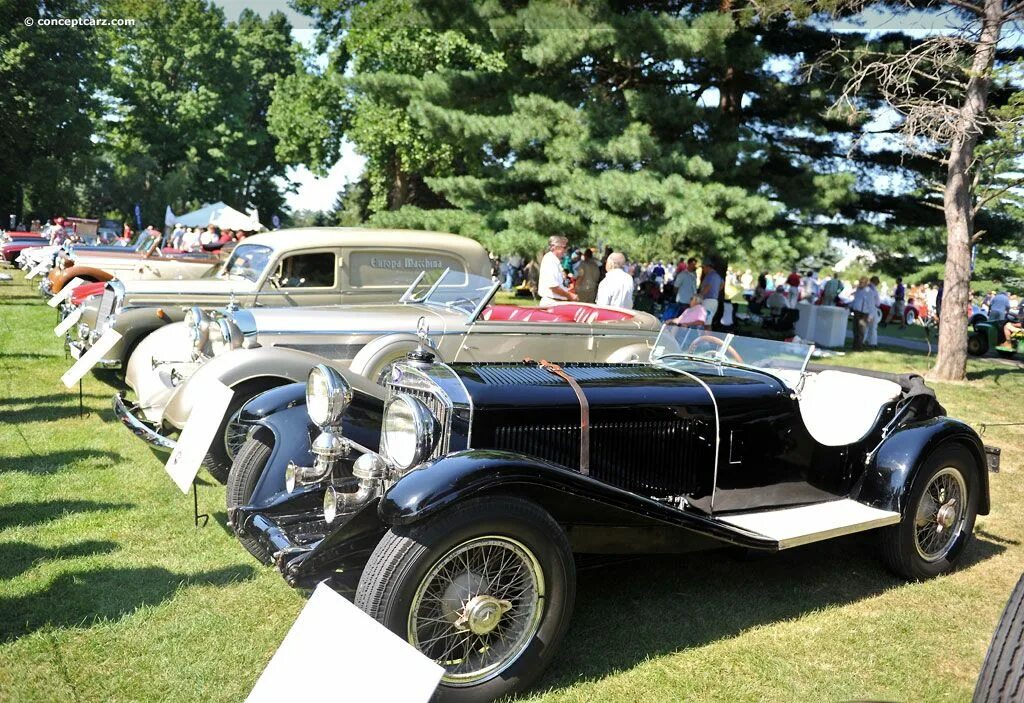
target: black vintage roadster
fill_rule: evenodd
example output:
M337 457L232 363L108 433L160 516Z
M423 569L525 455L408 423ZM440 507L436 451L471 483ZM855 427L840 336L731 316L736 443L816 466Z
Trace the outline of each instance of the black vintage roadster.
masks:
M275 564L292 586L308 586L342 572L359 574L356 604L445 668L439 695L450 700L488 700L529 684L552 657L570 619L575 591L574 553L671 553L730 545L771 552L860 531L875 530L887 566L911 580L932 577L952 568L970 540L976 515L990 510L985 448L974 430L946 414L922 379L808 366L809 346L665 327L649 364L555 364L544 362L442 365L423 347L392 368L386 387L377 391L328 366L315 367L304 390L285 386L253 400L241 415L253 427L230 472L228 514L237 535L256 557Z

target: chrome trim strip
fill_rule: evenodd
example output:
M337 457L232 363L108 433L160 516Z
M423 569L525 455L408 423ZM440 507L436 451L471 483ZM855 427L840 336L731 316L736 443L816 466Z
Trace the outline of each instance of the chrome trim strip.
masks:
M713 392L706 382L697 376L689 372L679 368L675 368L668 365L655 362L655 365L683 375L697 382L708 394L711 400L715 416L715 443L712 492L709 507L709 515L714 516L714 500L717 489L717 480L720 446L720 417L716 399Z
M154 449L163 452L171 452L176 446L176 441L161 435L134 416L133 412L138 406L127 407L122 392L118 392L113 396L112 405L115 415L122 424L138 438L145 442Z

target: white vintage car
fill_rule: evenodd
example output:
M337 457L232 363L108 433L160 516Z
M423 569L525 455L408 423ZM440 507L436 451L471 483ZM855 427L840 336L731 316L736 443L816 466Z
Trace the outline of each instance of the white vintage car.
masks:
M452 234L419 231L354 228L305 228L279 231L251 236L238 245L224 265L195 280L109 281L100 295L94 295L82 304L81 314L69 307L65 312L81 316L67 338L71 353L77 359L109 329L116 330L122 337L97 365L106 368L122 368L133 351L150 333L185 318L185 311L192 307L208 310L227 305L288 307L396 300L422 269L439 273L445 269L489 276L490 262L485 249L472 239Z
M582 362L628 362L647 358L660 326L656 318L644 312L579 303L565 303L546 308L491 304L498 287L489 277L446 270L435 282L423 275L394 303L313 308L298 311L285 308L218 311L213 317L196 308L186 322L167 326L148 336L128 361L125 380L136 396L136 406L130 407L121 395L114 398L115 413L132 431L155 447L166 449L174 444L167 437L183 429L193 409L204 403L214 381L234 389L234 395L205 464L214 476L223 480L238 448L245 440L243 427L233 419L245 401L271 388L305 379L313 365L326 362L343 365L370 381L379 382L395 360L402 359L419 344L417 330L426 327L436 356L445 361L519 361L526 357Z

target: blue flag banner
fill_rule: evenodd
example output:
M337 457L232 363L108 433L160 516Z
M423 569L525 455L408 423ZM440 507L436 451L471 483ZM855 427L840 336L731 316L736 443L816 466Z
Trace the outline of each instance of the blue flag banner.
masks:
M141 203L136 203L134 207L134 212L138 230L142 230Z

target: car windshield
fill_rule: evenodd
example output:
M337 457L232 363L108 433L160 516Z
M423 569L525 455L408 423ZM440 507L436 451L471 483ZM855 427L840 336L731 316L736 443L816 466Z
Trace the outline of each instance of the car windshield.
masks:
M435 271L421 273L402 297L402 302L423 304L457 310L469 315L484 305L492 298L497 285L489 278L459 270L446 269L439 274Z
M222 268L211 273L207 277L228 278L238 278L250 281L255 283L266 268L273 254L272 247L256 244L240 244L235 248L230 257Z
M670 363L674 360L697 359L750 367L770 371L804 371L814 347L801 342L789 342L741 336L729 333L714 332L696 328L664 325L651 353L651 362Z

